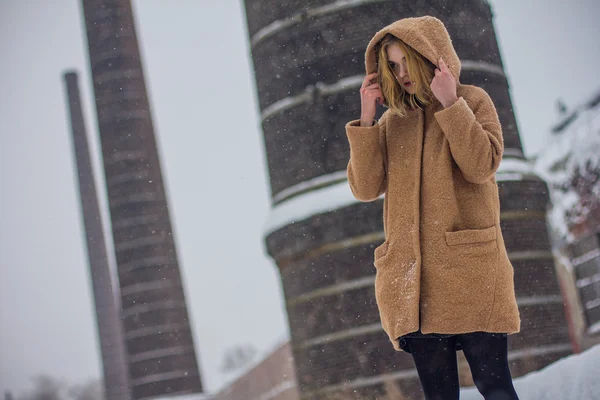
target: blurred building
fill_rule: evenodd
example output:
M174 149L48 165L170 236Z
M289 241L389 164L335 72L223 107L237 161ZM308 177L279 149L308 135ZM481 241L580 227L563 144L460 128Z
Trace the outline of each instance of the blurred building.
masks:
M272 353L249 368L236 379L222 390L209 399L211 400L237 400L241 399L250 400L299 400L291 346L289 342L285 342L277 347Z
M548 182L552 201L548 210L549 220L561 283L569 313L572 339L577 349L584 350L595 344L600 343L600 90L597 90L587 101L571 110L567 110L563 104L560 108L561 117L547 137L546 145L535 158L535 167L539 174Z
M345 177L349 151L344 124L360 115L359 87L364 77L364 53L369 40L382 27L402 17L433 15L445 22L462 63L461 82L483 87L494 101L503 127L505 147L504 159L497 177L501 206L501 225L510 259L515 269L516 292L522 319L522 332L509 338L509 355L513 375L518 376L541 368L573 352L546 223L546 207L549 200L547 184L532 170L524 155L494 29L491 5L485 0L438 1L358 0L338 1L326 0L296 1L245 0L246 15L267 157L273 207L265 234L266 248L279 267L290 326L292 350L301 398L315 400L330 398L348 393L355 398L380 398L395 391L411 398L420 398L420 385L410 354L394 352L381 326L374 298L373 249L384 240L381 201L361 204L352 197ZM466 364L461 358L461 370L464 377Z
M132 398L137 399L153 398L160 396L202 392L202 389L173 234L141 62L130 0L82 0L83 7L103 159L120 291L121 314L126 348Z

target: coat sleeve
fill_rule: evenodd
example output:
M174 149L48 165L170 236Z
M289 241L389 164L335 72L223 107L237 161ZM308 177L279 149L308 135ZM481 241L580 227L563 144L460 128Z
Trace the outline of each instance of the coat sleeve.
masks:
M476 97L471 108L463 96L451 106L435 113L435 117L449 142L450 150L454 160L460 169L465 179L473 183L481 184L491 179L495 174L501 161L504 148L502 129L494 104L488 94L482 88L477 88Z
M355 198L360 201L367 202L373 201L386 192L387 184L387 176L386 169L387 161L385 113L372 127L360 127L360 120L355 120L351 121L346 124L346 132L350 146L350 158L347 167L347 176L351 190Z

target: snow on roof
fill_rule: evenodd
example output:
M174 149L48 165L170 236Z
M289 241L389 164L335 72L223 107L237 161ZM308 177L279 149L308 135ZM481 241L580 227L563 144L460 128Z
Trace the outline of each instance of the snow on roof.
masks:
M535 156L534 171L548 183L550 193L552 208L549 214L549 222L558 234L569 242L574 239L568 229L567 211L572 210L580 201L578 194L570 188L570 180L577 169L586 170L586 163L593 169L600 169L600 90L597 90L593 95L555 125L547 137L547 145ZM567 187L567 191L556 189L560 186Z
M536 162L536 168L543 172L548 169L553 165L562 161L570 154L585 155L594 155L598 156L598 151L600 147L600 89L597 89L592 95L555 125L547 135L546 141L547 145L535 156ZM580 162L582 158L576 158L573 162Z

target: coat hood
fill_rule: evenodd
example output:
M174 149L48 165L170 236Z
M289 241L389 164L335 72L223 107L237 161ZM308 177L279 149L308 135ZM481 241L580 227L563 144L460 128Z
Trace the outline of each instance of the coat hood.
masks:
M365 56L366 75L377 71L375 47L378 42L388 33L390 33L403 41L426 58L435 65L438 66L439 58L442 57L456 80L458 85L461 67L460 60L453 46L449 34L441 20L431 16L423 16L400 19L378 31L368 44Z

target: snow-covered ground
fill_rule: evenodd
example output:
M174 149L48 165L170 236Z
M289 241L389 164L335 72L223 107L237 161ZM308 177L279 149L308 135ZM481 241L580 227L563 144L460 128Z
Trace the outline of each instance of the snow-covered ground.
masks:
M596 345L584 352L564 358L540 370L518 378L514 379L515 388L521 400L600 400L600 345ZM461 400L479 400L483 398L475 388L461 389Z

